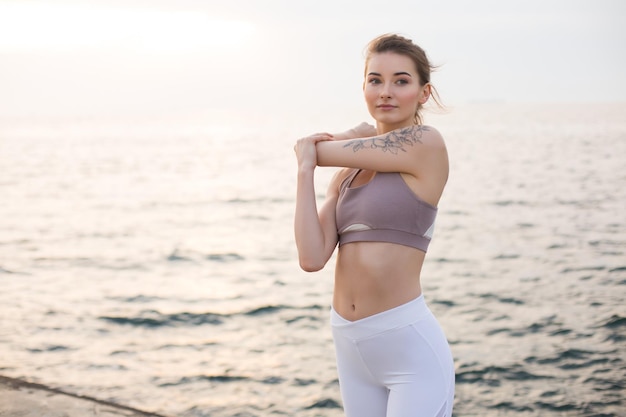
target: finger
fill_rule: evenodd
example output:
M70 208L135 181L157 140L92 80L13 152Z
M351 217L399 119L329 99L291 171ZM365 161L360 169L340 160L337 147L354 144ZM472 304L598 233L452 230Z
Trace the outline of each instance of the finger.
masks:
M315 143L316 143L324 141L331 141L334 139L331 137L320 137L315 139Z
M318 137L331 137L332 139L333 135L332 134L325 132L321 132L313 135L311 136Z

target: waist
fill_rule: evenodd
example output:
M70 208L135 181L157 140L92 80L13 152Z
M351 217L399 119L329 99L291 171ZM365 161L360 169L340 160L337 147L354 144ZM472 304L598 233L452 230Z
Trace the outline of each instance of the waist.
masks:
M384 311L407 302L421 295L420 275L425 253L413 248L386 243L359 242L347 244L339 249L337 259L333 300L335 309L341 314L351 319L361 318Z

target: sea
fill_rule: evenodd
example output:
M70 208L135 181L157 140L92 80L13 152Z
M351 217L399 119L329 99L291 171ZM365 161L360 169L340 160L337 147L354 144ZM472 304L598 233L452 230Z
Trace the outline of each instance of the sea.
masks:
M281 125L217 122L198 113L162 119L44 119L38 118L0 119L0 374L169 416L188 417L343 416L329 322L334 259L319 273L300 271L292 232L297 165L292 147L299 136L330 129L319 120ZM564 416L626 417L626 103L522 104L492 102L463 104L427 114L425 120L444 135L450 158L450 179L440 204L435 232L422 274L425 298L446 333L455 359L456 379L455 416L559 417ZM317 168L316 187L321 202L334 168ZM346 129L363 120L341 120Z

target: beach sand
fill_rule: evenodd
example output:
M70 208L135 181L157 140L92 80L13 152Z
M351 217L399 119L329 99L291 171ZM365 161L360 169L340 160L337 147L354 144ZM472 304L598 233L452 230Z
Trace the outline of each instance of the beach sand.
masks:
M90 397L76 395L42 385L8 377L0 376L0 417L77 417L100 416L149 417L167 417L163 415L143 411Z

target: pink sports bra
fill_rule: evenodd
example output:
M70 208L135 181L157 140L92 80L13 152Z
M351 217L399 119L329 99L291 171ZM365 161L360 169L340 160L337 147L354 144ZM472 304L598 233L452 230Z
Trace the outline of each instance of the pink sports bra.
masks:
M340 184L340 192L336 208L336 220L340 246L347 243L365 241L388 242L413 247L426 252L433 233L437 209L417 196L408 186L400 174L396 172L376 172L373 178L366 184L356 187L349 187L360 170L356 170Z

